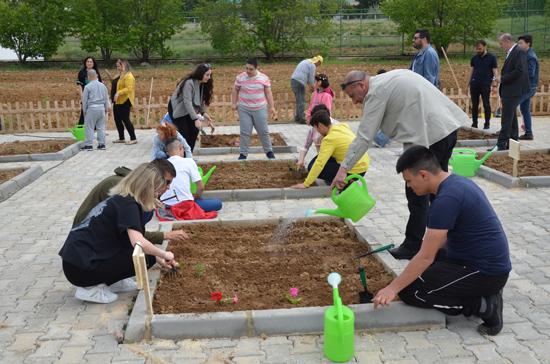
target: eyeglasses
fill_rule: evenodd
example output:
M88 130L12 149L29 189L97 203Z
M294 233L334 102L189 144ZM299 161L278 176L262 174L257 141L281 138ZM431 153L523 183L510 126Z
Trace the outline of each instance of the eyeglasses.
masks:
M358 82L363 81L363 79L357 79L359 80L349 81L345 83L343 83L340 85L342 90L345 90L346 87Z

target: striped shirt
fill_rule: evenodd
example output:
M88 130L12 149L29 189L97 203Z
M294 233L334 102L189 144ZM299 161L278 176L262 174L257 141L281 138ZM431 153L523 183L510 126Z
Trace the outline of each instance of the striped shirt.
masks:
M267 102L265 91L265 88L271 87L269 77L258 71L255 77L249 77L245 71L236 77L235 85L239 90L239 105L251 110L258 110L262 109L266 106Z

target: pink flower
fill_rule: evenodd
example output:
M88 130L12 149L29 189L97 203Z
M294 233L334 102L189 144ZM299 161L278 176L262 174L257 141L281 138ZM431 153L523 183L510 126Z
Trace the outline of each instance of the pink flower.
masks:
M237 304L239 300L236 294L235 294L232 300L233 304Z
M294 287L293 287L291 288L290 289L290 296L294 298L298 296L299 295L299 291L298 288Z

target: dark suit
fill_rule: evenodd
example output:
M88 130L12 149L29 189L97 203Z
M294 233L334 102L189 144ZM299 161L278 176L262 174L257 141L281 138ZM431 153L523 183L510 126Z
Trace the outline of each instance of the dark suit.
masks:
M508 149L508 140L511 138L518 141L519 134L516 110L521 100L522 95L526 94L529 90L529 81L526 51L521 50L516 44L505 61L501 70L501 84L499 89L502 105L501 128L497 144L500 149Z

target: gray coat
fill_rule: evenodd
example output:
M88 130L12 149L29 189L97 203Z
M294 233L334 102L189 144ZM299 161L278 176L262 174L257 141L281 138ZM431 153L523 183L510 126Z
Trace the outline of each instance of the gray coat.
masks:
M189 115L192 120L198 119L197 112L204 113L204 103L202 99L202 90L200 86L201 84L199 80L193 79L187 79L184 84L183 89L179 96L177 95L180 84L176 89L171 96L171 103L173 110L173 118L180 118Z

